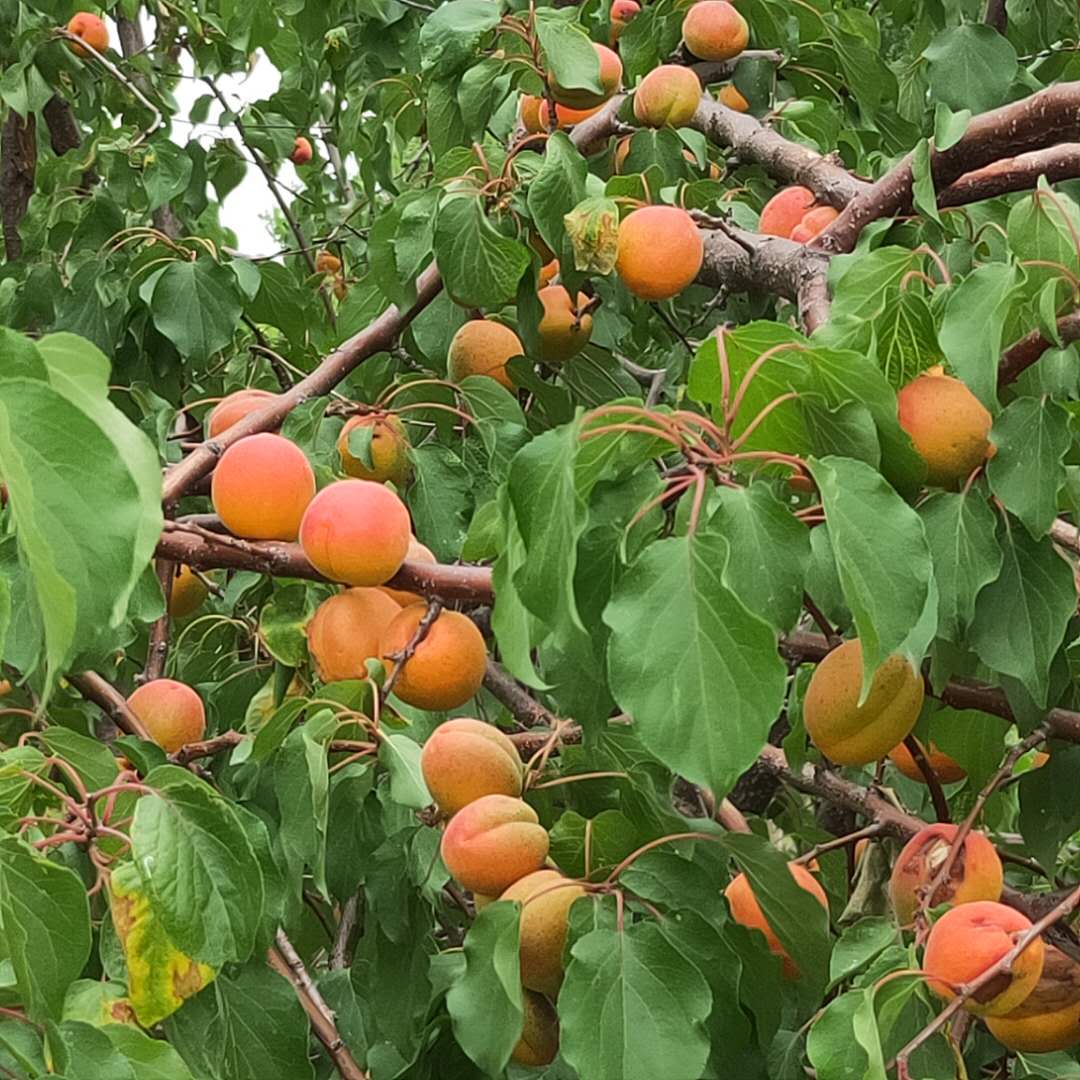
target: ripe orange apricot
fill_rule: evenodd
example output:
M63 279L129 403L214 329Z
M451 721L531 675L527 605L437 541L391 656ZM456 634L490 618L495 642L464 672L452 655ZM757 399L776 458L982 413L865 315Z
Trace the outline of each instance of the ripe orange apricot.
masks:
M365 480L349 479L330 484L316 495L305 512L299 530L299 540L308 559L317 570L332 580L360 586L380 585L393 577L406 557L411 535L411 525L408 510L398 496L384 485Z
M294 143L294 147L290 157L293 164L298 166L306 164L312 159L313 153L311 144L308 139L302 136L296 136Z
M524 94L519 98L519 119L526 132L532 134L542 132L545 128L541 121L541 106L543 99L539 96Z
M695 113L702 94L701 82L695 72L691 68L668 64L659 66L648 73L637 88L633 99L634 115L639 122L650 127L659 128L668 125L679 127L686 124Z
M236 536L258 540L295 540L307 508L315 493L315 477L305 455L294 443L276 434L259 433L239 440L225 451L212 475L211 496L215 511L229 530Z
M988 437L992 423L992 416L963 382L945 374L939 366L919 375L897 393L898 421L927 465L927 484L952 488L961 483L986 460L992 449Z
M434 554L414 537L410 537L410 539L405 562L417 562L435 565L438 561ZM395 601L401 608L413 604L425 602L422 595L405 590L396 589L386 586L379 586L380 590Z
M184 618L199 608L208 595L208 590L202 579L195 574L188 565L180 565L172 577L168 607L168 614L174 618Z
M556 103L556 127L561 130L566 130L594 115L603 105L598 105L590 108L576 109ZM550 126L550 109L546 99L541 102L539 115L541 123L541 130L546 131Z
M740 91L731 83L722 86L716 98L720 103L733 110L740 113L749 112L750 104Z
M863 678L862 643L852 638L830 652L813 672L803 703L803 715L806 729L812 741L826 756L841 765L864 765L883 757L909 734L917 721L924 697L924 684L921 676L904 657L896 654L886 659L875 672L866 700L859 704Z
M599 61L599 79L602 89L600 93L584 88L572 88L562 87L557 81L553 73L548 74L548 85L555 103L579 110L593 108L602 104L616 92L620 85L623 71L621 61L617 53L606 46L596 43L592 43Z
M321 273L332 274L338 272L341 268L342 264L340 258L332 253L327 251L320 251L316 257L315 263L317 271Z
M380 657L379 646L382 634L401 608L378 588L349 588L329 598L319 605L306 628L309 654L320 679L326 683L348 679L364 679L367 675L366 660Z
M728 0L699 0L687 12L682 25L682 35L688 49L695 56L703 60L720 61L732 59L744 51L749 41L749 26L744 18Z
M391 482L400 488L407 482L411 471L411 463L408 452L410 444L404 426L399 418L393 415L379 416L369 414L353 416L345 423L337 441L337 446L343 470L348 476L380 483ZM369 448L371 468L362 460L349 452L349 434L359 428L373 428Z
M519 952L521 981L525 987L556 998L563 976L563 952L565 947L570 909L576 900L585 895L585 888L555 870L540 868L510 885L498 899L505 901L512 900L522 902Z
M570 295L562 285L550 285L540 289L538 296L543 308L543 315L539 324L540 358L548 364L561 364L578 354L590 339L592 327L592 316L587 312L579 314L587 304L589 298L582 293L578 294L576 305L571 302Z
M934 880L945 861L958 830L956 824L938 823L924 828L908 841L899 854L892 870L889 889L892 905L901 926L910 925L918 909L922 891ZM979 901L997 901L1000 897L1004 881L1002 864L992 844L981 832L971 831L966 835L946 881L941 884L927 905L931 908L947 904L954 906Z
M103 53L109 48L109 34L108 29L102 19L93 13L85 12L78 12L71 19L67 25L68 32L76 36L99 53ZM72 52L79 56L84 57L91 55L89 51L81 45L75 42L69 41L68 46Z
M451 817L468 804L485 795L499 794L515 797L522 795L523 767L515 746L504 733L493 725L471 718L452 718L436 728L424 745L421 756L421 768L429 791L442 812Z
M986 1018L986 1026L998 1041L1011 1050L1029 1053L1045 1053L1068 1049L1080 1043L1080 966L1063 952L1050 944L1046 944L1042 976L1031 993L1016 1009L1003 1016Z
M541 288L551 284L555 277L557 277L560 271L560 264L558 258L553 258L541 267L538 276L538 281Z
M1005 956L1032 925L1027 917L1014 909L993 901L977 901L949 909L933 926L927 941L922 968L930 977L927 984L932 992L947 1001L956 996L954 987L972 982ZM1013 1011L1033 992L1043 970L1045 945L1039 936L1012 963L1011 972L994 979L966 1000L963 1007L968 1011L980 1016L1003 1016Z
M521 1036L511 1054L511 1059L526 1066L539 1067L551 1063L558 1053L559 1041L559 1024L558 1015L553 1005L542 995L526 989L523 993L523 1028Z
M187 744L201 740L205 732L206 722L204 705L196 691L185 684L171 679L162 678L149 681L136 689L127 700L127 705L138 718L152 740L168 753L174 753Z
M488 794L470 803L451 818L442 837L441 854L448 871L466 889L487 895L498 894L542 865L548 854L549 838L533 809L521 799L499 794Z
M761 213L758 228L761 233L790 239L793 230L801 223L807 212L814 207L815 199L813 192L803 186L791 186L781 190L767 202Z
M941 751L931 742L929 754L920 742L922 749L939 781L943 783L953 783L966 778L966 771L950 757ZM905 744L901 742L889 752L888 756L890 760L903 775L914 781L925 783L925 778L917 763Z
M261 409L278 396L274 392L255 388L244 388L228 395L220 400L210 413L207 420L207 437L213 439L248 415Z
M481 687L486 670L487 656L483 637L471 619L458 612L443 610L437 617L411 656L403 664L393 691L403 701L418 708L435 711L445 711L464 705ZM426 611L426 604L416 604L403 608L383 634L381 652L388 671L395 666L391 656L404 650L412 639Z
M609 41L613 47L629 23L640 11L640 5L634 0L613 0L610 7L610 32Z
M739 873L726 887L724 895L728 901L733 919L742 926L761 931L764 935L770 951L782 959L784 978L793 979L798 978L798 969L769 925L752 890L749 880L744 873ZM789 870L799 887L808 892L828 911L828 900L822 886L805 866L789 862Z
M696 279L705 255L700 233L689 214L680 208L668 206L648 206L635 211L624 218L619 227L616 263L618 276L630 292L644 300L665 300L677 295Z
M448 373L451 381L458 382L471 375L488 375L506 388L512 390L513 386L505 364L513 357L525 353L519 337L507 326L490 319L473 319L461 326L452 339L448 355Z
M813 239L839 216L839 211L830 206L816 206L805 214L801 221L791 232L790 239L797 243L808 243Z

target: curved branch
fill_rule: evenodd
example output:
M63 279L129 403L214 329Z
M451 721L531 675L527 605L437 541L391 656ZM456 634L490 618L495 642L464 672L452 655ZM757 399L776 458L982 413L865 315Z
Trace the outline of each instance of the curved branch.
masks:
M998 386L1005 386L1015 381L1023 371L1038 361L1046 350L1055 347L1055 343L1046 338L1040 330L1035 330L1011 345L1001 357L998 369ZM1075 311L1060 318L1056 327L1064 345L1080 340L1080 311Z
M937 199L940 208L956 207L1006 194L1035 188L1041 176L1053 183L1080 176L1080 143L1072 142L1002 160L965 174L942 192Z

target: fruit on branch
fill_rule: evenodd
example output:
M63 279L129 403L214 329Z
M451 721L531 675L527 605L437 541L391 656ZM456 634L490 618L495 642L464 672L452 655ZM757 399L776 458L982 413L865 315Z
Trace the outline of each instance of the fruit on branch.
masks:
M418 562L436 566L438 561L433 553L413 536L411 535L405 562ZM395 601L399 607L403 607L418 603L426 603L422 595L410 591L396 589L386 586L379 586L380 590Z
M570 907L587 892L582 886L553 869L540 869L511 884L498 899L505 901L512 900L522 902L519 953L521 982L527 988L556 998L563 978L563 954L567 933Z
M942 367L937 366L919 375L897 393L899 424L908 435L927 467L927 484L953 488L960 484L991 455L992 448L988 438L992 423L992 416L962 381L944 374Z
M538 276L538 281L541 288L549 285L560 272L560 264L558 258L553 258L540 268Z
M572 302L568 291L561 285L548 285L537 293L544 311L539 326L539 355L544 362L554 365L561 364L578 354L590 340L592 327L592 315L587 312L582 313L590 298L579 292L576 305Z
M448 375L453 382L459 382L471 375L488 375L510 391L514 388L506 368L506 363L515 356L525 354L519 337L508 327L491 319L473 319L461 326L452 339L448 354Z
M923 893L935 878L946 860L959 827L948 823L937 823L923 828L901 849L892 870L889 888L892 905L901 926L910 925L914 919ZM1004 885L1003 866L991 842L981 832L971 831L966 835L947 878L937 889L926 905L931 908L947 904L953 906L979 901L998 901Z
M742 926L762 931L771 952L782 959L784 976L788 979L796 979L799 973L797 966L788 954L766 919L760 907L745 873L738 873L727 886L724 893L730 907L732 918ZM824 889L810 871L800 864L789 863L788 868L797 885L810 894L828 911L828 901Z
M1005 1015L986 1019L986 1026L998 1041L1011 1050L1029 1053L1046 1053L1068 1049L1080 1043L1080 965L1054 946L1046 943L1044 963L1041 978L1031 993L1017 1008Z
M629 23L640 11L640 5L634 0L613 0L610 7L610 43L613 47Z
M790 238L793 242L806 244L812 240L839 216L839 211L830 206L816 206L805 214L800 223L792 230Z
M488 794L470 803L453 816L447 825L441 841L441 854L448 871L466 889L488 895L498 895L514 883L531 874L543 865L548 853L549 837L532 808L521 799L499 794Z
M934 925L928 937L923 962L923 971L930 977L927 986L940 997L948 1001L957 995L955 988L974 981L1004 957L1033 925L1025 915L1003 904L990 901L977 901L949 909ZM1038 983L1043 969L1045 948L1042 938L1037 936L1013 961L1010 972L996 976L963 1003L966 1010L980 1016L1003 1016L1013 1011L1031 994Z
M928 753L924 745L918 743L940 783L956 783L966 777L966 771L949 756L941 751L932 742ZM903 775L916 782L927 783L918 763L902 741L888 753L888 758Z
M523 767L515 746L504 733L493 725L471 718L452 718L441 725L428 737L421 754L421 768L429 791L442 812L450 817L479 798L491 794L519 797L522 791Z
M444 610L440 612L410 656L404 659L393 692L404 702L418 708L435 711L451 710L465 704L481 687L486 670L487 658L483 636L472 621L462 613ZM384 632L381 643L381 653L388 672L392 671L397 657L405 651L412 641L427 610L427 604L421 603L402 608Z
M333 279L333 291L336 298L340 301L344 301L348 294L349 290L345 277L342 275L336 275Z
M689 68L668 64L659 66L648 73L635 91L633 101L634 115L639 122L649 127L660 128L670 124L673 128L683 126L690 120L697 108L702 94L701 82L695 72Z
M522 94L519 101L519 119L522 126L527 133L534 134L544 131L545 127L541 120L541 106L544 99L538 96Z
M204 705L196 691L185 684L172 679L162 678L149 681L136 689L127 700L127 705L140 721L152 740L168 753L174 753L187 744L201 740L205 734L206 722Z
M213 439L250 414L259 411L279 396L271 391L254 388L244 388L228 395L220 400L210 413L206 422L207 438Z
M623 71L621 61L617 53L608 47L594 42L592 45L596 52L599 63L599 81L602 88L601 92L579 87L564 87L559 84L553 72L549 72L547 81L551 94L557 105L562 105L577 110L593 108L602 104L616 92L620 85Z
M412 470L409 452L410 444L404 426L399 418L393 415L378 416L369 414L353 416L344 425L337 441L337 446L343 470L348 476L380 483L391 482L401 489L406 483ZM349 450L349 433L361 428L372 428L369 447L370 466L360 458L352 455Z
M647 206L632 212L620 223L618 234L616 269L619 277L630 292L644 300L663 300L676 296L694 281L702 265L704 254L703 242L699 231L688 213L680 208L669 206Z
M302 136L296 136L294 143L294 147L289 160L295 165L300 166L306 164L311 161L313 155L312 146L308 139Z
M764 206L759 219L758 229L762 234L788 238L810 210L814 208L815 196L809 189L797 185L785 188L772 197Z
M406 556L412 534L409 512L399 497L384 485L367 480L349 479L330 484L311 500L299 527L299 540L308 559L319 572L332 580L358 586L381 585L390 579L400 568Z
M366 660L380 658L380 643L382 635L401 609L394 601L378 588L354 587L330 597L319 605L306 628L309 653L319 678L326 683L349 679L363 679L367 677Z
M109 33L107 27L101 18L92 13L83 11L75 14L70 20L67 25L68 32L77 37L99 53L103 53L109 48ZM81 57L86 57L91 55L88 49L76 42L68 41L68 46L72 52Z
M721 87L717 95L717 100L723 105L739 113L747 113L750 109L750 104L740 91L733 84L729 83Z
M811 678L803 703L803 713L806 729L812 741L828 758L841 765L865 765L884 757L911 732L918 718L924 698L923 679L904 656L895 654L887 658L875 671L866 700L859 704L863 680L863 658L860 640L852 638L831 651L818 665Z
M541 994L525 989L523 993L523 1027L521 1036L511 1053L511 1059L526 1066L539 1067L551 1063L557 1055L559 1044L559 1024L558 1015L553 1005Z
M689 51L698 58L709 61L723 61L732 59L744 51L749 41L749 27L747 21L728 0L699 0L687 12L682 25L682 37Z
M599 111L602 105L584 109L576 109L556 103L556 127L561 130L566 130L587 119ZM548 101L544 99L540 107L540 116L541 130L546 131L550 128L550 110Z
M206 598L209 591L201 578L188 565L180 565L175 571L171 582L168 609L168 614L174 618L182 618L191 614L199 608Z
M227 449L213 472L211 484L211 496L214 509L231 533L247 539L292 541L296 539L305 513L315 494L315 477L305 455L294 443L276 434L260 433L241 439Z
M341 259L332 253L327 251L320 251L316 257L315 264L318 272L326 274L334 274L340 271L342 264Z

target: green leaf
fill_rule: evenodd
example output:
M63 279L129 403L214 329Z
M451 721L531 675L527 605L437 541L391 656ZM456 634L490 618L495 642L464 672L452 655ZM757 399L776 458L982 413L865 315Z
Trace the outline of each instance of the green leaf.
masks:
M553 251L560 252L565 234L564 217L585 198L586 188L587 163L564 132L557 132L551 135L546 144L542 167L528 187L526 198L529 211L542 238Z
M550 830L550 855L567 876L582 877L600 870L611 870L624 858L637 848L642 839L639 828L623 812L611 809L603 811L593 817L587 818L572 810L565 811ZM586 867L586 854L591 862Z
M1025 268L1029 288L1033 291L1062 283L1062 279L1080 272L1080 255L1077 238L1080 233L1080 213L1075 202L1063 193L1052 192L1041 178L1038 190L1015 204L1010 211L1007 224L1009 248ZM1057 323L1050 312L1048 322Z
M425 783L420 765L421 746L414 740L403 734L396 733L385 736L380 743L379 762L387 770L390 780L390 794L394 801L400 805L414 809L422 809L430 805L433 801Z
M955 112L942 102L937 102L935 109L933 142L935 151L943 152L949 149L961 139L966 131L972 115L971 109L962 109Z
M406 500L413 517L415 531L441 562L452 562L460 556L468 528L469 510L474 482L461 459L446 445L432 442L419 447L411 453L415 478L407 493Z
M810 1030L807 1042L807 1055L821 1080L839 1080L856 1076L863 1080L886 1080L885 1064L874 1006L874 989L851 990L830 1002Z
M76 770L88 790L98 790L106 787L114 781L119 768L116 758L102 742L58 725L52 725L40 733L40 740L52 755L60 757Z
M216 352L232 342L243 307L243 300L235 276L228 268L208 259L194 261L171 261L156 280L149 303L155 324L162 335L171 341L181 355L196 363L204 363Z
M151 1038L131 1025L108 1024L101 1030L132 1068L136 1080L196 1080L175 1049L163 1040Z
M938 34L922 54L928 65L931 99L956 110L967 109L977 113L991 110L1004 102L1019 66L1016 51L1007 38L992 27L979 21L947 29Z
M600 60L582 26L568 17L568 12L554 8L544 7L537 9L535 16L536 31L545 58L545 68L560 86L569 89L583 89L602 94L604 89L600 82Z
M148 210L154 210L181 194L187 189L192 173L193 163L191 157L167 138L155 141L143 158L142 171L143 184L148 200Z
M57 1070L66 1080L97 1080L106 1076L113 1080L137 1080L133 1066L123 1058L107 1035L101 1030L87 1023L68 1019L49 1032L49 1049L51 1053L53 1069Z
M940 224L941 220L938 212L935 187L931 166L929 140L923 138L916 146L912 153L913 195L914 208L925 216Z
M303 584L295 584L277 588L262 609L259 618L259 631L260 637L268 652L280 663L290 667L299 667L308 660L307 638L305 628L315 608L314 598L309 587Z
M446 77L462 71L475 56L482 38L498 24L500 14L499 5L491 0L453 0L443 4L424 20L419 37L423 71Z
M1080 806L1075 798L1076 770L1080 763L1080 747L1056 744L1048 761L1039 769L1028 774L1021 780L1019 788L1020 815L1018 824L1027 849L1046 869L1056 865L1059 848L1080 828Z
M845 929L833 948L830 959L830 983L835 985L850 978L864 967L888 946L896 943L898 939L897 926L891 918L879 916L865 917Z

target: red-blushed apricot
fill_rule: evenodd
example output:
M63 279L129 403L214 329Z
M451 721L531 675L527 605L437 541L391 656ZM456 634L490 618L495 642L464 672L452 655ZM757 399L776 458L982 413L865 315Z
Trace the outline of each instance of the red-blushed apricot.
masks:
M523 991L523 1028L521 1036L511 1054L511 1059L526 1066L539 1067L551 1063L558 1053L559 1041L559 1023L557 1011L545 996L527 989Z
M640 5L634 0L613 0L610 7L610 31L609 42L613 47L629 23L640 11Z
M78 12L71 19L67 25L68 32L76 36L99 53L103 53L109 48L109 34L108 29L102 19L93 13L85 12ZM80 44L69 40L68 45L72 52L81 57L85 57L90 55L89 51Z
M246 539L291 541L296 539L302 519L315 493L315 478L307 458L296 445L279 435L260 433L239 440L227 449L212 474L211 497L216 512L230 532Z
M758 229L763 234L788 238L815 204L815 195L808 189L801 186L791 186L781 190L766 203L760 215Z
M433 565L438 562L434 554L414 537L410 537L409 545L406 556L406 562L418 562ZM405 590L394 589L387 586L379 586L380 590L395 601L401 608L418 603L424 603L424 596Z
M349 479L330 484L311 500L299 528L299 540L308 559L319 572L332 580L360 586L382 585L396 573L405 559L412 533L408 510L398 496L384 485L365 480Z
M541 288L545 287L550 284L558 275L560 271L560 264L558 258L553 258L541 267L538 276L538 281Z
M276 394L270 391L254 388L244 388L228 395L220 400L209 414L207 421L207 437L211 439L215 438L251 413L259 411L276 398Z
M306 137L301 136L297 136L294 141L294 147L290 157L293 164L298 166L306 164L311 161L313 154L311 143Z
M924 828L908 841L899 854L894 864L890 880L890 898L899 923L903 926L910 925L918 909L921 893L936 877L946 859L959 828L954 824L937 823ZM995 901L1000 898L1004 881L1002 864L992 844L981 832L972 831L967 834L952 866L948 879L941 884L927 904L931 908L946 904L954 906L979 901Z
M358 587L348 589L327 599L319 605L306 628L309 653L319 678L325 683L349 679L364 679L367 675L366 660L380 658L379 646L382 635L401 609L393 600L379 589Z
M498 895L514 883L537 870L547 857L549 842L547 831L539 824L535 811L521 799L499 794L489 794L471 802L453 816L447 825L441 841L441 854L448 871L466 889L488 895Z
M498 899L505 901L514 900L522 903L519 952L521 982L529 989L543 993L552 998L556 998L563 978L563 954L567 933L570 909L576 900L585 895L585 888L555 870L542 868L525 876L508 887Z
M939 366L919 375L897 393L898 420L927 466L927 484L952 488L965 481L974 469L983 464L992 449L988 438L993 417L963 382L945 374Z
M740 872L727 886L724 894L730 907L732 918L740 925L763 932L771 952L782 959L784 978L793 979L798 978L798 969L768 923L753 892L748 877ZM828 913L828 900L823 888L806 867L789 862L789 869L797 885L813 896Z
M168 753L174 753L187 744L201 740L205 733L206 722L203 702L194 689L176 680L161 678L144 683L127 698L127 705L140 721L152 740Z
M956 996L955 988L973 982L1004 957L1033 925L1025 915L1003 904L991 901L976 901L949 909L933 926L928 937L923 962L923 970L929 977L927 984L931 991L947 1001ZM1045 948L1042 938L1038 937L1012 962L1011 971L997 976L965 1001L963 1008L979 1016L1003 1016L1013 1011L1030 995L1039 981L1043 969Z
M337 446L343 470L348 476L380 483L391 482L400 488L407 482L411 471L409 452L410 444L404 426L399 418L393 415L380 416L370 415L352 416L344 425L338 439ZM369 447L371 466L349 452L349 434L359 428L373 428Z
M1080 1043L1080 965L1054 946L1046 944L1042 974L1035 988L1017 1008L1002 1016L986 1018L986 1026L998 1041L1011 1050L1027 1053L1046 1053L1068 1049Z
M538 296L543 308L543 315L538 328L540 357L546 363L555 365L563 363L579 353L589 341L592 328L592 315L587 312L582 313L589 300L582 292L578 294L576 306L572 301L566 289L560 285L549 285L539 290Z
M527 133L533 134L545 131L545 126L541 120L541 107L543 100L540 96L522 94L519 100L519 119L522 126Z
M589 109L600 105L613 95L620 86L623 71L621 61L617 53L606 46L596 43L592 43L599 61L599 79L602 89L599 93L589 89L564 87L558 83L553 73L548 74L548 85L555 102L573 109Z
M680 208L668 206L647 206L632 212L620 223L617 243L616 272L627 289L637 297L647 300L663 300L676 296L694 281L702 265L704 253L703 243L700 233L689 214Z
M576 109L556 103L556 127L561 130L566 130L596 114L603 105L582 109ZM550 109L546 98L540 105L540 119L543 131L547 131L550 126Z
M803 704L803 715L806 729L812 741L828 758L841 765L864 765L883 757L909 734L917 721L924 699L924 684L921 676L903 656L896 654L887 658L874 674L866 700L860 705L863 676L863 657L859 639L851 639L831 651L816 668L808 685Z
M486 670L487 656L483 637L473 622L462 613L445 610L440 613L410 657L403 663L393 691L407 704L426 710L445 711L464 705L481 687ZM414 636L426 611L426 605L421 603L402 608L382 637L381 650L388 672L394 668L393 656L405 649Z
M717 94L717 100L725 106L739 113L749 112L750 104L740 91L732 84L725 84Z
M669 125L680 128L690 120L697 108L702 94L702 89L699 77L689 68L671 64L659 66L648 73L635 91L633 101L634 115L638 121L648 127L659 128Z
M699 0L687 12L682 25L682 37L691 54L703 60L720 61L732 59L744 51L749 41L749 26L744 18L728 0Z
M950 757L941 751L932 742L929 751L920 743L922 750L934 772L941 783L953 783L966 778L967 772ZM917 763L905 744L901 742L889 752L889 759L903 775L914 781L925 783L925 778Z
M316 257L315 264L318 272L326 274L333 274L340 271L342 264L340 258L332 253L327 251L320 251Z
M206 598L209 591L200 577L195 574L189 566L182 565L177 568L171 580L168 608L169 615L174 618L182 618L191 614L200 607Z
M459 382L471 375L486 375L494 379L506 388L512 390L514 386L506 369L507 362L513 357L525 353L519 337L509 327L490 319L473 319L461 326L452 339L448 354L448 375L453 382Z
M806 244L811 241L839 216L839 212L831 206L816 206L806 213L799 224L791 231L790 238L793 242Z
M442 812L451 817L468 804L485 795L498 794L514 797L522 795L523 767L515 746L505 734L493 725L471 718L453 718L436 728L424 745L421 756L421 768L429 791Z

